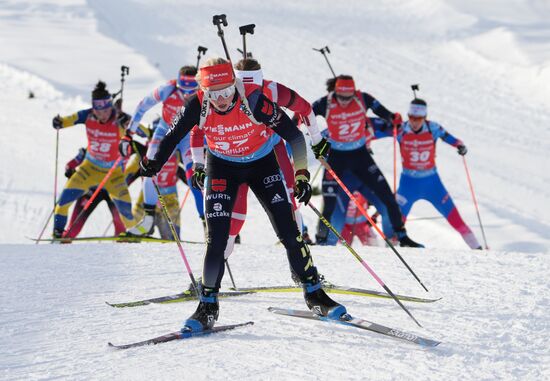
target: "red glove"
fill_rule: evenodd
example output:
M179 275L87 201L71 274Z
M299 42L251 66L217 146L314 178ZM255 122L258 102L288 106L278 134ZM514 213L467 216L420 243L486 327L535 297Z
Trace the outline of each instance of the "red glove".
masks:
M402 116L400 115L401 114L397 112L393 114L392 125L397 128L399 128L402 124L403 123Z

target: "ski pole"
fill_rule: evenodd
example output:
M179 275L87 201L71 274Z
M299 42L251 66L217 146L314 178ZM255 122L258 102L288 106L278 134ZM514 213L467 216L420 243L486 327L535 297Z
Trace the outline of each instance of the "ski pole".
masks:
M40 233L36 242L37 245L40 241L47 226L50 220L54 214L55 208L56 205L55 204L47 218L43 227Z
M94 200L103 188L106 183L121 161L123 156L119 156L107 173L94 192L90 198L86 203L81 211L77 216L73 222L66 231L65 235L69 235L72 228L75 224L84 214L90 206Z
M243 43L243 49L242 53L244 59L248 58L248 55L246 47L246 34L248 33L252 35L254 32L255 24L247 24L249 25L244 25L239 27L240 34L242 35Z
M178 214L181 213L182 210L190 193L190 187L188 187L178 211Z
M317 169L311 181L312 185L319 174L322 167L322 163Z
M374 271L364 260L346 241L342 236L319 211L316 207L313 206L311 202L309 202L308 205L325 225L336 235L341 242L348 250L363 266L379 284L397 303L415 322L418 326L422 327L421 325L414 317L410 312L401 302L389 288L380 278Z
M110 228L113 224L113 223L112 219L104 231L102 236L106 236L107 233Z
M57 195L58 175L58 167L59 147L59 129L56 129L56 144L55 161L54 182L54 209L57 202Z
M397 127L394 123L393 130L393 192L395 197L397 196L396 191L397 187L396 189L397 179L396 181L397 175Z
M222 15L214 15L213 18L213 23L218 29L218 35L220 38L222 42L226 57L230 62L231 60L224 37L224 32L221 26L223 25L223 26L227 27L228 25L225 14L220 14Z
M120 99L121 103L120 107L120 111L122 110L122 106L123 94L125 78L126 75L129 75L129 67L124 65L122 65L121 68L121 88L118 92L113 95L113 97L120 95Z
M485 246L486 251L487 250L489 249L486 238L484 230L481 219L478 205L471 179L466 160L464 156L462 156L465 169L469 186L476 211L482 234Z
M174 225L170 216L164 199L157 184L156 180L152 177L152 181L157 193L158 198L165 218L166 218L175 241L176 241L181 256L183 260L189 276L191 280L194 290L198 299L200 296L196 281L186 256L182 247L181 241L178 235Z
M419 84L412 84L411 87L415 99L417 98L416 93L416 91L419 91Z
M208 49L199 45L197 49L198 50L197 61L196 67L198 70L200 60L201 58L201 52L203 56L204 55Z
M233 289L237 290L236 284L235 284L233 276L227 259L225 259L225 264L228 271L233 288Z
M336 78L336 75L330 63L326 54L327 53L331 53L328 46L326 46L320 49L313 48L313 50L320 52L324 57L331 71L334 78Z
M386 243L397 256L422 287L428 292L428 290L422 282L399 253L395 247L382 231L376 224L361 205L333 170L330 166L324 159L321 157L318 159L321 163L329 172L338 183L348 196L355 204L359 210L367 219Z

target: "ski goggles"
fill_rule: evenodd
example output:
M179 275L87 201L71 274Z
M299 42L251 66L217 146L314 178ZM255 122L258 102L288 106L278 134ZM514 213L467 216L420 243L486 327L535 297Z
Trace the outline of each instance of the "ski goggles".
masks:
M349 101L353 99L354 95L352 95L346 96L337 94L335 95L338 100L343 101Z
M92 100L92 106L94 110L104 110L112 107L113 105L112 99L108 98L110 99L96 99Z
M236 89L234 84L227 87L226 88L219 90L209 90L207 91L207 95L210 100L217 100L220 96L224 98L225 99L232 97L235 93Z

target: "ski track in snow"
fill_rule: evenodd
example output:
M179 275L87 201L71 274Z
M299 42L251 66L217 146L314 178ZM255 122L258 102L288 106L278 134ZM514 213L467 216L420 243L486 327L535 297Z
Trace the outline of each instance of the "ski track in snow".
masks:
M107 306L103 301L118 302L176 293L186 288L189 282L173 245L120 244L116 245L86 244L77 246L47 246L4 245L0 249L5 275L0 282L5 297L2 304L2 348L10 348L0 359L3 379L29 379L65 377L71 379L107 378L162 379L209 379L232 378L255 379L321 378L370 379L457 379L541 379L548 372L549 356L547 348L549 293L546 277L550 268L544 257L535 254L438 250L402 250L407 259L431 291L430 296L443 296L442 300L433 304L405 303L425 328L420 330L391 300L336 295L354 315L443 341L438 348L427 350L371 333L344 327L274 315L265 310L270 306L305 308L300 294L261 294L222 299L219 324L254 320L256 325L214 336L123 351L109 350L106 342L122 343L139 340L178 329L181 321L194 310L196 303L191 302L118 309ZM289 284L285 257L276 245L241 245L230 261L238 286ZM316 248L316 265L333 283L379 289L353 257L340 249ZM423 296L421 289L384 248L359 250L394 292ZM200 271L203 247L198 245L186 249L194 272ZM229 279L224 279L223 287L229 287Z
M425 0L333 3L327 0L295 2L218 1L212 4L165 0L152 3L133 0L58 0L14 1L0 0L0 122L5 132L0 151L0 263L0 380L77 379L454 379L478 380L511 379L531 380L550 379L548 254L550 239L550 176L545 167L550 140L550 89L550 56L548 48L550 7L542 1L508 0L506 6L463 0ZM225 34L234 60L242 40L236 26L255 22L257 32L248 38L248 47L263 64L265 77L290 85L311 101L322 95L329 72L321 56L310 47L331 46L330 61L337 72L353 73L360 88L371 93L390 109L405 113L411 95L408 84L421 83L420 96L428 99L431 118L465 141L469 150L467 158L491 252L471 252L443 219L413 221L415 217L431 217L438 214L426 201L414 206L407 228L414 239L427 244L428 250L400 250L434 296L444 296L435 304L405 304L426 328L419 329L392 300L336 295L353 315L443 341L439 347L428 351L365 331L270 314L267 306L306 308L300 294L261 294L221 300L220 325L255 320L255 325L213 336L124 351L110 350L106 342L127 343L176 330L195 308L195 302L116 309L103 304L173 294L188 288L188 279L175 245L118 244L32 245L24 236L37 236L53 206L55 132L50 119L58 113L66 115L89 106L89 91L100 77L112 91L118 90L120 64L132 67L125 85L125 110L132 113L139 99L174 74L181 65L195 62L197 44L209 47L208 56L224 54L210 17L226 12L230 24ZM250 197L249 216L231 263L238 287L289 284L287 260L268 221L257 201ZM461 158L445 143L439 143L437 161L441 177L467 223L482 241ZM312 249L317 267L335 284L379 290L378 286L343 247ZM425 296L420 287L388 249L358 247L359 252L395 293ZM64 184L63 167L86 141L83 127L60 131L58 193ZM388 139L374 142L375 159L392 184L392 141ZM183 239L201 240L202 230L190 199L184 209ZM80 235L100 235L110 222L106 206L97 208ZM184 245L196 277L201 272L203 245ZM308 208L301 208L311 233L315 230L316 217ZM150 121L161 111L156 106L143 120ZM140 185L133 185L131 193L136 195ZM313 197L318 208L322 199Z

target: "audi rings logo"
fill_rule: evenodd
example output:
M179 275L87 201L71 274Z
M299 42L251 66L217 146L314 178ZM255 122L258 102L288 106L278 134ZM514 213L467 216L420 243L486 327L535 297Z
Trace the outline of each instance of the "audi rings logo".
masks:
M273 175L265 177L263 180L264 185L266 185L279 181L281 181L281 176L278 174L274 175Z

